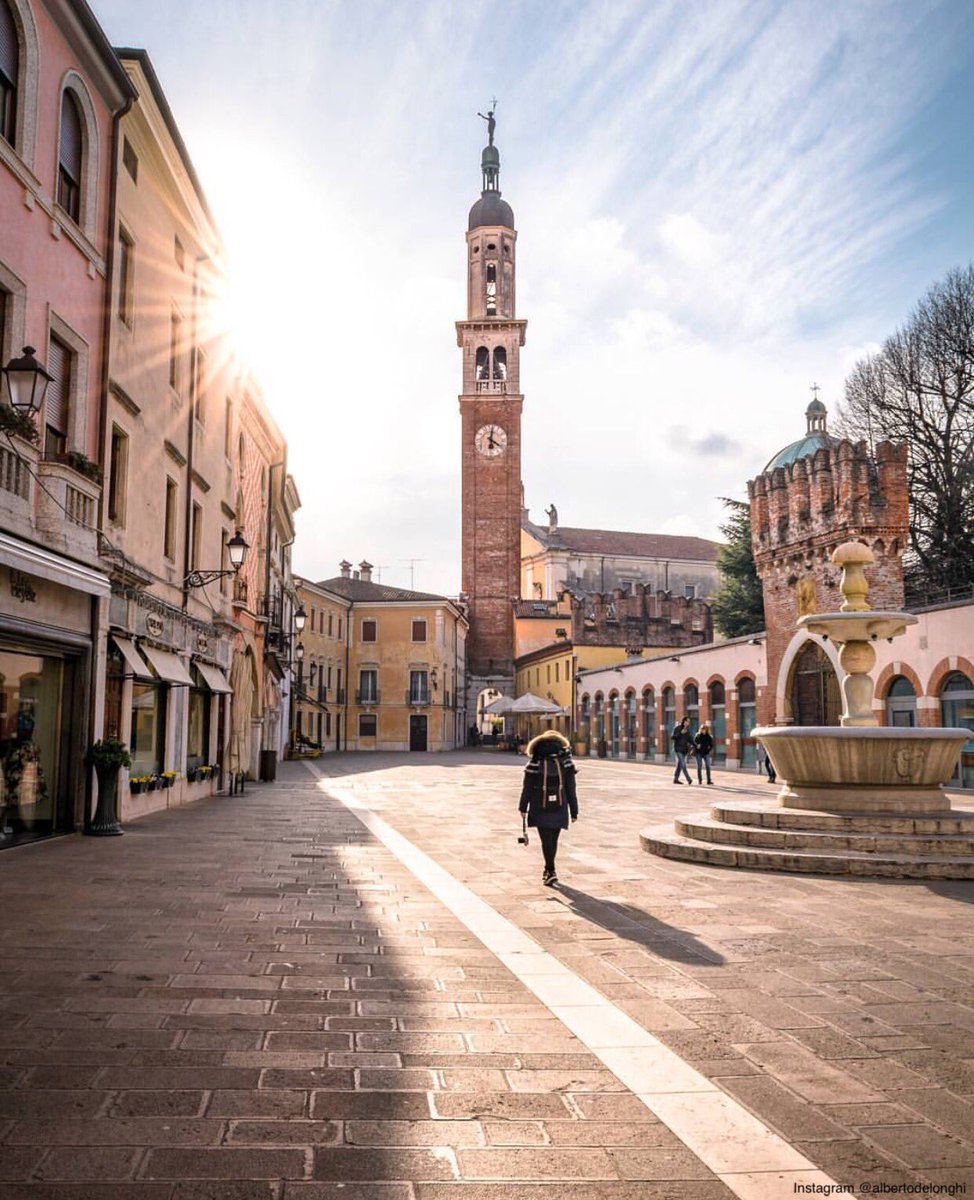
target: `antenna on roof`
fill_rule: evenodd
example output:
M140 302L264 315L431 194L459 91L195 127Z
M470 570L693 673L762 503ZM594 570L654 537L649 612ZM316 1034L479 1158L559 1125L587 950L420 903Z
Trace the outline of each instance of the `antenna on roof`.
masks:
M415 563L426 561L419 558L409 558L411 559L401 560L401 561L409 564L410 574L410 590L414 590L414 585Z

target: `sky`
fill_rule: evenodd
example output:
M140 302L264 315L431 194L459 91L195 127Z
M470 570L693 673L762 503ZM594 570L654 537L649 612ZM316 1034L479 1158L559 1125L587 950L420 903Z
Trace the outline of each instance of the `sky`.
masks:
M930 284L974 256L974 10L969 0L577 0L156 0L92 0L112 43L148 49L232 258L234 328L289 445L290 467L302 499L293 567L314 580L336 575L339 559L372 561L384 583L456 595L460 584L460 356L453 322L465 318L465 219L478 194L486 107L495 96L502 193L516 212L518 316L529 321L522 358L522 478L533 518L554 501L563 525L718 537L723 496L740 497L776 450L803 434L812 383L834 414L850 367L894 331Z

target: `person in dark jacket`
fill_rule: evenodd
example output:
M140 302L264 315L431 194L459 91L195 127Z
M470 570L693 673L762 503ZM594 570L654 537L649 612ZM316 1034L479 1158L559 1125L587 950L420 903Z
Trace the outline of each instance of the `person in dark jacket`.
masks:
M527 826L538 829L544 858L543 884L550 887L558 882L555 865L559 833L578 818L578 807L575 776L576 770L568 740L556 730L547 730L527 744L526 752L530 760L525 769L519 807L519 811L526 816Z
M673 784L681 784L680 773L684 774L687 784L693 784L687 765L687 757L693 748L694 740L690 728L689 718L684 717L674 728L672 736L672 743L676 761Z
M698 785L702 784L703 767L706 766L707 784L712 786L711 769L711 758L715 744L710 724L706 721L700 727L693 744L693 752L697 759Z

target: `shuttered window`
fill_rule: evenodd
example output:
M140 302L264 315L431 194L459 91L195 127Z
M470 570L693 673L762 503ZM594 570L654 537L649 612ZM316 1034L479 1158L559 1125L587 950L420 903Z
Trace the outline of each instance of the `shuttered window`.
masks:
M12 12L6 0L0 0L0 136L12 145L14 144L16 115L16 97L19 68L19 42Z
M45 424L46 428L45 449L48 453L58 454L66 451L73 354L69 348L52 335L50 342L47 367L52 377L47 390L45 404Z
M76 223L80 218L80 192L82 173L83 139L81 118L77 102L69 90L65 90L62 97L59 152L58 202Z

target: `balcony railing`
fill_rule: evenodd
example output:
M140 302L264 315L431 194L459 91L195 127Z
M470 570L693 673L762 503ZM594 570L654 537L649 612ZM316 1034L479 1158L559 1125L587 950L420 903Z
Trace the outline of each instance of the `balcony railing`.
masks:
M65 462L42 460L38 465L38 476L43 486L38 492L37 527L48 543L58 550L72 556L91 560L97 557L97 532L94 527L101 486Z
M345 703L345 688L336 688L336 697L335 699L337 704L342 705Z
M506 394L508 390L508 382L505 380L482 379L475 381L475 389L477 393L483 393Z
M32 536L34 523L32 470L36 474L39 458L38 451L33 445L19 438L12 437L16 450L8 445L0 444L0 527L6 532L28 537Z
M362 706L377 706L380 702L380 692L375 689L363 689L356 691L356 704Z
M414 707L429 706L430 702L430 694L428 690L408 689L405 694L405 700L406 704Z

